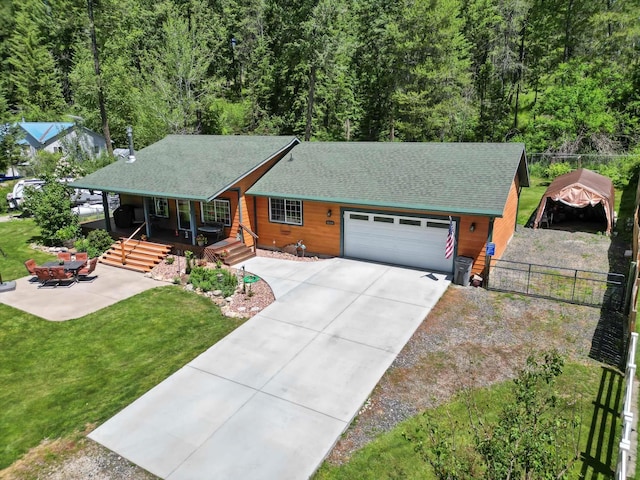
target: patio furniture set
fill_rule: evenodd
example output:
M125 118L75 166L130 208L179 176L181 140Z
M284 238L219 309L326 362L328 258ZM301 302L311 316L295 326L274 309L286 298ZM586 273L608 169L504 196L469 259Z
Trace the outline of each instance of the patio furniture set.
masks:
M87 259L87 254L81 252L72 256L70 252L58 252L58 260L47 262L38 267L34 259L25 260L25 266L29 272L39 284L37 288L48 287L57 287L59 286L70 287L79 282L93 281L98 276L89 276L95 269L97 264L98 258Z

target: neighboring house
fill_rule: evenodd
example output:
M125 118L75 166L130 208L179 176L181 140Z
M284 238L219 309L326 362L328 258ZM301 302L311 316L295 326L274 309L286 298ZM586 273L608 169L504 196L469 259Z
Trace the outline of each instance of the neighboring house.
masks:
M84 127L68 122L20 122L16 124L19 128L18 136L24 137L18 143L22 146L25 156L32 159L38 151L46 151L52 153L68 153L68 149L76 144L89 156L94 157L106 150L106 142L103 136Z
M308 254L350 257L421 268L426 270L452 272L456 255L473 258L473 272L482 272L485 262L485 249L488 242L495 244L495 258L501 256L515 230L519 193L529 182L524 144L514 143L398 143L330 142L300 143L296 138L239 136L169 136L137 153L135 162L119 161L71 184L76 187L119 192L123 204L129 203L143 208L147 226L147 234L152 237L154 228L171 230L194 241L199 227L210 222L224 222L226 237L239 237L248 245L255 244L247 229L258 235L258 247L279 249L302 241ZM451 224L456 241L452 254L447 258L444 250Z

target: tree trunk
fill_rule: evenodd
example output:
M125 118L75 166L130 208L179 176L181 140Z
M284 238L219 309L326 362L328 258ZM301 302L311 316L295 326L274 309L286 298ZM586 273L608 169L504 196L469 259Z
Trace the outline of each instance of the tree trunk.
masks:
M87 0L87 6L90 23L90 28L91 46L94 62L94 71L96 76L98 100L99 107L102 124L103 133L105 137L107 151L112 157L113 153L113 147L111 141L104 95L103 86L101 77L100 66L96 37L94 21L92 0Z
M316 71L316 66L312 64L311 68L309 82L308 101L306 119L306 124L304 140L309 141L311 137L312 129L313 112L314 104L315 89Z

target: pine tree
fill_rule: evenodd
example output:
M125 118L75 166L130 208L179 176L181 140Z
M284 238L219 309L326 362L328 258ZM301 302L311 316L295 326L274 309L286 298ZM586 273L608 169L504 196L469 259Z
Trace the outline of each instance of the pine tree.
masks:
M8 61L10 68L9 76L13 86L10 101L27 120L44 120L57 118L64 110L66 106L63 99L61 86L58 73L50 47L42 33L48 14L43 3L37 0L28 0L17 5L15 30L10 40L10 57Z

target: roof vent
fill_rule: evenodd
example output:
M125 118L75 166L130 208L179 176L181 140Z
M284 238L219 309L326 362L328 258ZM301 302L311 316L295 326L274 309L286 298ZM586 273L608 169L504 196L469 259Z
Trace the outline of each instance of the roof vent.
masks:
M126 130L127 132L128 139L129 145L129 154L127 158L126 163L134 163L136 160L133 144L132 127L128 126Z

